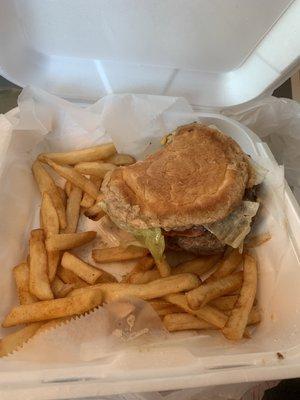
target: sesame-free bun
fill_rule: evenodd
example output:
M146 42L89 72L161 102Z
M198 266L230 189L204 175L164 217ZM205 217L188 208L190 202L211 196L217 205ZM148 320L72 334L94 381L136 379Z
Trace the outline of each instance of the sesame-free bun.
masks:
M129 166L118 168L106 175L102 187L108 214L119 221L124 222L135 228L161 227L167 229L175 229L215 222L224 218L239 205L242 200L248 180L249 165L245 154L234 140L219 131L197 123L179 127L170 143L144 160Z

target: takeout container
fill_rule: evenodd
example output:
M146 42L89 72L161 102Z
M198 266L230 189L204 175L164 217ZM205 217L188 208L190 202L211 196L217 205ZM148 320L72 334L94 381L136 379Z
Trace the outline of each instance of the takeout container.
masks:
M276 163L268 147L253 132L236 122L217 113L220 108L244 103L264 93L269 93L290 75L297 66L300 52L299 1L277 0L242 2L233 0L221 1L145 1L132 0L107 2L94 0L56 1L19 0L12 2L2 2L0 8L0 74L20 85L34 84L52 93L81 103L90 102L108 93L128 92L184 96L195 108L195 117L206 123L214 124L232 136L249 155L262 157L275 167ZM52 399L79 398L126 392L165 390L249 381L255 381L297 377L300 373L300 304L299 300L300 274L299 262L300 248L300 210L290 190L286 185L284 196L287 227L292 243L286 248L285 265L276 276L277 289L262 323L252 340L235 344L228 343L221 336L204 334L183 340L175 346L162 345L141 349L132 349L114 361L113 369L109 360L71 365L39 365L23 362L13 367L5 360L0 360L0 392L3 399L14 399L26 392L26 399ZM269 267L261 266L259 296L268 291L268 281L271 277ZM268 252L271 261L275 248L271 241L258 251ZM18 113L18 109L10 111L10 115Z

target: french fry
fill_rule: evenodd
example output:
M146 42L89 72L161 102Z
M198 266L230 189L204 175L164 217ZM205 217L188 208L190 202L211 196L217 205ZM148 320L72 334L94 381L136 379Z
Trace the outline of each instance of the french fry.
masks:
M146 272L141 271L130 275L127 281L130 283L137 284L142 284L147 283L160 278L161 277L160 272L156 269L152 269L154 270L144 271Z
M214 299L209 302L209 305L216 307L220 310L222 311L231 310L233 309L236 302L238 298L238 295L227 295L229 296L224 296L217 298Z
M243 280L243 284L241 290L240 295L236 303L235 307L232 311L226 324L222 331L225 337L230 340L238 340L242 338L246 327L249 315L253 305L256 293L257 285L257 264L255 259L249 255L245 253L244 259Z
M80 206L84 208L89 208L93 206L96 200L89 195L90 194L84 193L83 196ZM100 190L102 182L102 178L99 178L94 176L90 176L90 180L94 183L97 188L98 192Z
M150 256L145 256L145 257L138 259L137 260L137 264L134 272L143 271L147 271L151 270L154 266L155 263L153 258Z
M70 291L74 289L74 285L73 284L65 283L57 276L56 276L53 281L51 285L51 288L55 298L61 298L66 296Z
M86 217L91 218L95 216L99 215L99 212L103 217L105 214L105 213L102 208L100 204L96 202L94 205L89 208L85 210L84 214Z
M170 275L171 273L171 268L164 254L162 258L163 259L159 259L155 260L156 264L157 267L161 277L166 277Z
M65 190L58 186L57 187L63 202L64 207L66 207L67 201L67 195L65 191Z
M38 229L31 231L31 234L29 244L29 254L30 258L29 271L29 289L31 293L35 295L38 299L43 300L49 300L53 298L53 294L51 290L48 274L47 252L46 251L44 241L44 234L42 229Z
M97 284L100 283L117 283L118 281L115 277L115 276L104 270L100 269L99 269L102 273L100 277L99 277L95 283Z
M247 326L252 325L258 324L261 320L261 314L259 308L255 306L253 306L249 314L247 322ZM231 314L232 310L225 310L224 313L229 317ZM244 336L245 338L245 335Z
M71 296L79 294L87 290L92 290L100 288L103 294L103 301L108 302L126 297L134 296L146 300L164 296L171 293L176 293L194 288L198 286L199 280L197 276L192 274L187 273L185 274L179 274L175 276L171 276L153 281L146 284L137 284L115 283L106 283L73 290L68 296Z
M41 207L40 217L41 221L41 225L47 238L54 234L59 234L59 222L57 212L55 208L51 198L47 191L43 195ZM59 260L60 255L58 251L47 251L48 265L48 276L51 283L55 276L57 267Z
M93 240L96 236L96 231L88 231L86 232L56 234L55 234L50 237L46 239L46 245L47 251L67 250L81 246Z
M131 260L139 258L144 257L149 253L148 249L141 247L131 245L127 247L118 246L118 247L99 249L94 249L92 252L92 256L95 262L104 263L123 261Z
M265 243L271 239L271 234L268 232L266 232L266 233L251 237L245 244L245 247L246 249L253 248L257 247Z
M67 165L61 165L56 163L51 160L46 158L45 161L49 166L53 168L53 170L61 176L69 181L75 186L79 187L82 191L87 193L96 200L98 193L97 188L94 183L81 174L76 170L74 168Z
M70 181L66 180L65 185L65 192L67 196L68 197L69 197L72 190L72 183Z
M102 275L102 271L81 260L81 259L75 256L68 252L65 252L62 257L61 264L64 268L69 270L73 272L86 282L90 284L94 284L101 276Z
M0 357L4 357L13 352L24 345L30 338L34 336L43 323L41 322L35 322L17 331L6 336L0 340Z
M178 306L188 313L194 315L199 318L217 327L222 329L225 325L227 321L228 317L226 314L219 310L214 307L207 305L199 309L195 310L190 308L187 301L186 296L182 294L171 294L164 297L167 301Z
M195 273L199 276L205 273L211 269L217 262L220 258L220 255L213 255L209 256L203 256L190 261L185 262L181 263L172 269L172 274L182 273L186 272Z
M212 300L221 296L231 293L235 290L241 288L243 281L243 275L242 271L238 272L215 281L204 283L198 288L191 291L186 294L187 300L191 308L195 309L203 306Z
M91 216L88 218L94 221L98 221L106 215L104 211L103 210L101 211L95 215L93 216Z
M117 167L113 164L104 162L83 162L75 165L75 170L82 174L87 175L95 176L103 179L107 173L115 169Z
M8 327L18 325L18 324L29 323L48 320L80 314L88 311L98 306L102 303L102 294L100 289L94 291L86 291L83 293L72 297L68 297L46 301L42 301L27 305L21 305L13 308L5 318L2 324L3 327Z
M36 160L33 164L32 169L35 179L37 182L39 189L41 193L48 192L51 198L56 209L59 220L60 226L63 230L66 226L66 217L65 208L61 196L55 183L51 176L48 173L40 162Z
M181 313L182 311L183 310L179 307L175 305L162 300L160 301L150 301L149 303L152 307L157 313L160 317L168 314L177 313Z
M16 283L19 301L20 304L30 304L35 302L39 300L33 295L29 292L29 269L27 263L26 264L25 262L18 265L13 268L13 275Z
M57 271L57 275L65 284L69 284L73 285L74 289L79 288L86 287L88 284L71 271L64 268L65 267L59 266L59 267Z
M94 161L98 160L105 159L116 153L115 147L113 143L107 143L105 144L99 145L92 147L68 152L56 153L43 153L39 155L38 159L43 162L45 162L45 159L50 159L58 163L65 164L73 165L79 163L79 162Z
M238 249L234 249L234 250L229 253L230 254L225 255L224 259L220 260L218 263L216 271L207 279L208 282L217 279L225 277L233 273L242 262L242 254L240 254Z
M64 233L72 233L76 232L78 222L80 213L80 205L82 197L82 190L75 186L72 189L67 201L66 213L67 221L67 225L64 231Z
M117 166L123 166L130 165L136 162L135 158L129 155L125 154L118 154L118 153L113 155L106 160L106 162L111 163Z
M218 329L217 327L191 314L186 313L182 313L175 312L177 313L170 313L164 316L163 322L168 331L172 332L174 331L191 330ZM250 312L248 320L247 326L259 323L261 319L260 313L258 309L254 308Z

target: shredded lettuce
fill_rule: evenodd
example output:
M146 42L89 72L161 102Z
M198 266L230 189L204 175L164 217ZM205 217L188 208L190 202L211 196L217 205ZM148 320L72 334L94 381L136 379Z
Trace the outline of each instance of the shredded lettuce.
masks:
M234 248L238 248L243 242L246 236L251 230L251 223L252 219L256 214L259 207L259 203L255 202L247 201L243 201L239 207L231 213L224 219L211 224L204 225L204 227L218 238L222 242Z
M160 228L137 229L133 228L127 224L116 219L110 216L110 218L114 223L116 225L121 229L126 231L132 234L142 246L148 248L152 255L155 260L161 260L165 249L165 242L164 237ZM103 210L107 213L107 207L104 201L99 202L99 203Z

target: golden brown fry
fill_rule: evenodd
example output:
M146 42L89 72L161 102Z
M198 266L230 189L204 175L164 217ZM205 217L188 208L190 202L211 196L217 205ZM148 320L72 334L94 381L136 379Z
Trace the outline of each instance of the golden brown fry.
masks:
M60 251L47 251L48 261L48 271L49 281L52 282L56 274L57 269L60 259L61 255Z
M145 256L145 257L138 259L137 260L137 264L134 272L143 271L147 271L151 270L154 266L155 263L153 258L150 256Z
M96 200L89 195L90 194L84 193L83 196L80 206L84 208L89 208L93 206ZM100 190L102 182L102 178L99 178L94 176L90 176L90 180L94 183L97 188L98 192Z
M78 247L83 245L93 240L96 236L96 232L92 231L88 231L86 232L70 233L56 234L46 239L46 245L47 251L51 251L66 250Z
M172 269L172 274L182 273L186 272L195 273L200 276L210 270L217 262L220 258L220 255L212 255L210 256L203 256L190 261L185 262L181 263Z
M0 340L0 357L3 357L13 352L24 345L37 331L42 325L44 323L40 322L35 322L17 331L6 336Z
M157 267L161 277L166 277L170 275L171 273L171 268L164 254L161 260L155 260Z
M117 166L121 166L130 165L136 162L135 158L129 155L125 154L120 154L116 153L118 154L113 155L106 160L106 162L111 163Z
M221 296L231 293L242 286L243 280L243 275L242 271L229 275L223 278L202 284L200 287L191 291L186 294L187 300L191 308L195 309L203 306L212 300Z
M207 305L199 309L195 310L190 308L187 301L186 296L182 294L171 294L164 297L167 301L180 307L185 311L190 314L194 315L217 327L222 329L226 323L228 318L226 314L219 310L214 307Z
M63 202L64 207L66 207L67 201L67 195L65 191L65 190L58 186L57 187Z
M82 197L82 190L75 186L72 189L67 201L66 215L67 217L67 225L65 231L64 229L64 233L72 233L76 232L78 222L80 213L80 205Z
M46 237L48 237L52 234L56 234L59 233L59 221L56 209L54 206L53 202L48 192L44 192L42 196L42 200L40 214L40 222L41 226L43 229Z
M84 215L89 218L91 218L100 214L103 216L105 215L105 213L102 208L100 204L96 202L95 204L86 210L85 209Z
M117 167L113 164L112 164L104 162L84 162L76 164L74 168L80 173L85 175L89 175L101 178L103 179L107 173L115 169Z
M48 269L47 254L44 242L44 234L42 229L38 229L31 231L31 234L29 244L29 254L30 258L29 271L29 288L31 293L35 295L38 299L43 300L48 300L53 298L53 294L51 290L48 274Z
M59 220L60 226L63 230L66 226L66 217L65 208L60 194L56 185L54 181L43 166L39 161L35 161L32 167L32 170L40 191L41 193L48 192L52 200L57 213Z
M29 292L29 269L27 263L25 263L25 262L18 265L13 268L13 273L17 288L18 296L20 305L21 304L30 304L35 302L39 300L33 295Z
M94 183L81 174L76 170L74 168L67 165L61 165L56 163L49 159L45 159L45 162L55 170L58 174L66 179L72 183L73 185L78 187L83 191L87 193L92 197L95 199L97 198L98 192L97 188Z
M70 181L66 180L65 185L65 192L67 196L68 197L69 197L72 190L72 183Z
M240 254L238 249L235 249L229 253L221 260L218 263L216 271L207 279L207 281L211 281L217 279L225 277L233 273L242 262L242 254Z
M73 272L86 282L90 284L94 284L101 276L102 275L102 271L91 265L83 261L79 258L75 256L68 252L65 252L62 257L61 264L64 268L69 270Z
M56 276L53 281L51 285L51 288L55 298L61 298L66 296L70 291L74 289L74 285L73 284L65 283L57 276Z
M168 314L177 313L181 313L182 311L183 310L179 307L175 305L162 300L157 300L155 301L150 301L149 303L152 307L158 314L159 316L163 316Z
M137 284L115 283L106 283L73 290L69 295L70 296L83 292L86 290L94 290L94 288L101 288L104 297L103 301L108 302L126 297L133 296L146 300L152 299L172 293L176 293L197 287L199 283L199 278L195 275L187 273L185 274L179 274L175 276L171 276L153 281L146 284Z
M238 298L238 295L227 295L229 296L224 296L217 298L216 298L209 302L209 306L210 305L217 307L220 310L222 311L231 310L233 309L236 302Z
M80 162L102 160L100 159L105 159L117 152L113 143L108 143L99 145L92 147L68 152L56 153L43 153L39 155L38 159L44 163L46 158L50 159L58 163L72 165L76 164Z
M254 236L253 236L245 243L245 247L246 249L253 248L257 247L265 243L271 239L271 234L268 232L266 232L266 233Z
M99 277L95 283L97 284L100 283L114 283L118 282L116 278L111 274L101 269L99 269L102 273L100 277Z
M74 290L76 288L79 288L86 287L88 284L71 271L64 268L65 267L60 266L57 271L57 275L64 283L68 284L72 284L74 286Z
M75 296L51 300L46 301L42 301L27 305L21 305L13 308L5 318L2 324L3 327L8 327L20 324L47 320L80 314L90 310L102 303L102 296L101 289L97 290L87 291L83 293Z
M249 315L253 305L256 293L257 285L257 267L256 260L247 253L244 257L243 282L240 294L234 309L233 309L225 327L223 329L223 334L227 339L234 340L238 340L242 338L246 327Z
M216 327L205 321L191 314L185 313L171 313L164 316L163 323L164 325L169 332L179 331L186 330L196 330L213 329L217 329Z
M92 256L95 262L104 263L109 262L113 262L131 260L138 258L144 257L149 253L148 249L142 247L136 246L131 245L127 247L120 246L111 248L97 249L92 250Z
M147 283L160 278L161 277L160 272L156 269L152 269L154 270L144 271L146 272L141 271L130 275L127 281L129 283L138 284L142 284Z

